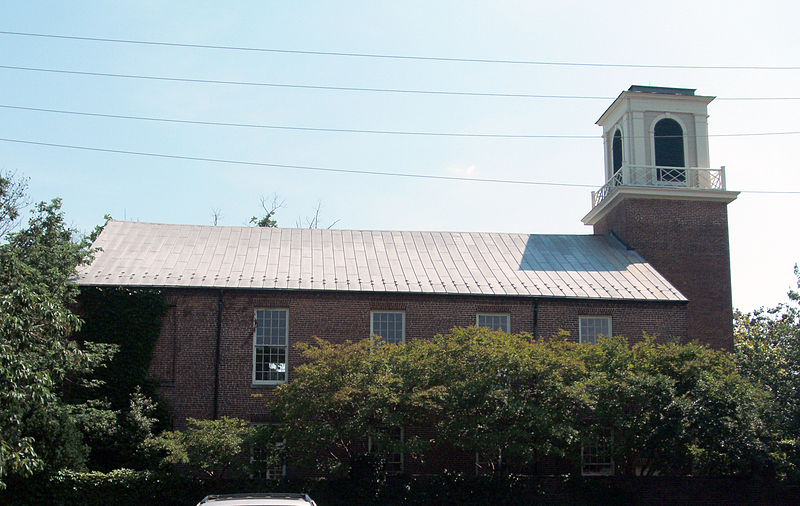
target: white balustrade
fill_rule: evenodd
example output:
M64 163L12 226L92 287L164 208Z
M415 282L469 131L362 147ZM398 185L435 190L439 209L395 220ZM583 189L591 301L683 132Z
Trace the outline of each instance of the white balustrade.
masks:
M593 206L600 204L616 187L623 186L657 188L677 188L725 191L725 168L721 167L717 169L689 167L674 167L633 165L623 164L607 182L597 191L592 193Z

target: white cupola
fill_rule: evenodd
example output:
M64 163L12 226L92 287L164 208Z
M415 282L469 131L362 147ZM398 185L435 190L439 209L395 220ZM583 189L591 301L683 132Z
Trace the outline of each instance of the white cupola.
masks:
M707 105L716 97L696 95L693 89L659 87L634 85L619 95L597 122L603 129L606 181L618 176L618 184L681 186L696 187L696 174L689 174L684 170L675 170L669 168L709 169ZM630 178L620 177L623 167L629 168Z

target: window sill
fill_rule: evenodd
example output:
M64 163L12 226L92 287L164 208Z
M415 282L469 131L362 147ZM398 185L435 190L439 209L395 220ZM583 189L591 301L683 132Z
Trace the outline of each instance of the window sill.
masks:
M251 388L264 389L273 389L287 382L278 382L276 383L251 383Z

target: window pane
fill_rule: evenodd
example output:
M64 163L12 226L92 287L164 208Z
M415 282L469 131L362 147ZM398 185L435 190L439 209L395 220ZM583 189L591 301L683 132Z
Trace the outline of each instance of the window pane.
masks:
M404 342L404 318L405 314L401 312L374 312L372 315L372 333L382 337L388 343L400 344Z
M580 317L579 322L580 341L584 343L597 343L599 336L611 337L611 318L607 317Z
M379 454L384 457L384 471L389 474L395 474L403 472L404 468L404 453L395 451L386 451L385 443L389 443L393 446L402 445L404 438L403 429L400 427L389 428L381 427L377 429L382 435L382 438L379 437L373 438L370 435L369 444L369 452ZM385 440L381 441L383 437Z
M510 315L502 314L478 314L477 321L477 325L480 327L486 327L494 330L498 330L506 332L510 332Z
M285 440L273 443L273 448L266 448L261 446L255 445L251 448L251 463L255 471L255 477L264 480L276 480L285 477L285 464L274 461L270 463L270 455L273 450L281 451L285 446Z
M256 327L254 337L254 380L258 382L273 382L286 381L288 329L288 310L264 310L258 309L256 313Z
M287 334L287 319L285 310L256 310L256 345L285 345Z
M611 434L609 433L597 438L594 438L582 446L582 474L587 475L614 475L614 463L611 454Z

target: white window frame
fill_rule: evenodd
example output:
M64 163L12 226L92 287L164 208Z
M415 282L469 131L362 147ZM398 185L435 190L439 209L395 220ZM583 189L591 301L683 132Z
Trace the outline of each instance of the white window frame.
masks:
M585 444L581 446L581 474L584 476L613 476L615 473L615 464L613 458L610 453L610 448L613 443L613 436L610 432L608 436L608 441L604 444L597 440L592 444ZM594 448L597 455L603 457L603 446L606 446L605 451L607 455L607 460L603 461L587 463L585 461L587 448Z
M503 468L504 462L502 450L498 450L497 454L495 458L482 458L482 454L476 450L475 455L475 476L481 476L491 475ZM491 467L495 467L495 469L491 469Z
M375 448L376 443L370 434L368 437L368 453L372 454L374 453L378 454L379 453L385 454L388 456L394 455L398 456L399 461L391 461L387 458L386 464L397 464L400 468L395 471L391 471L390 474L402 474L405 470L405 465L404 452L382 452ZM400 443L402 444L405 440L405 432L404 427L400 427Z
M583 321L591 319L600 319L608 321L608 335L605 337L609 337L613 336L612 317L608 316L585 315L583 316L579 316L579 320L578 324L579 328L579 342L582 343L586 342L583 335ZM596 342L589 341L590 344L595 344ZM599 335L605 335L604 333Z
M401 314L401 334L402 332L401 340L398 344L405 344L406 340L406 315L405 311L399 310L375 310L370 312L370 336L380 336L381 340L385 341L385 338L379 334L375 331L375 315L380 314Z
M252 354L252 375L251 377L253 385L276 385L286 383L289 379L289 337L290 333L289 326L289 310L284 308L255 308L253 315L254 319L253 321L254 327L253 332L252 345L253 349ZM257 349L260 347L280 347L282 346L264 345L257 345L258 311L281 311L285 313L286 328L285 329L285 345L283 346L285 354L285 365L284 378L280 380L256 380L256 365Z
M506 321L507 329L503 331L510 333L511 331L511 317L510 313L476 313L476 326L481 327L480 322L480 317L505 317ZM485 328L491 328L489 327L482 327Z
M286 465L285 460L280 467L280 473L274 472L279 467L268 468L264 470L264 473L262 477L262 471L258 471L251 477L266 480L279 480L286 477ZM267 461L263 459L257 460L255 457L256 450L255 445L251 445L250 450L250 463L254 464L258 462L264 462ZM273 443L276 448L280 448L285 447L286 443L285 438L282 441ZM268 425L270 424L256 423L255 426L261 426Z

